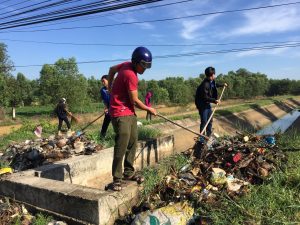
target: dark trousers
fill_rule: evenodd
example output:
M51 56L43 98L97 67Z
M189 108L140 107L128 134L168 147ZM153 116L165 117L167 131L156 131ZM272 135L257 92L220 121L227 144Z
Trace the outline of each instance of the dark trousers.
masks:
M109 114L105 114L105 115L102 126L100 133L100 135L103 139L106 135L106 133L108 128L111 121L110 115Z
M71 127L70 123L67 117L58 117L59 121L58 129L60 132L62 125L62 124L64 120L66 124L68 129L72 128Z
M115 138L114 154L112 168L112 174L114 181L122 179L122 163L124 158L124 176L129 176L133 175L134 171L134 167L133 167L137 144L138 139L137 128L137 119L135 115L128 116L118 117L112 118L112 124L116 135Z
M204 128L208 120L212 113L212 109L210 108L203 108L205 109L200 109L199 111L201 122L200 127L200 131L201 133ZM212 123L213 121L212 118L207 126L206 131L206 135L209 136L211 135L212 131Z
M152 114L147 111L146 120L152 120Z

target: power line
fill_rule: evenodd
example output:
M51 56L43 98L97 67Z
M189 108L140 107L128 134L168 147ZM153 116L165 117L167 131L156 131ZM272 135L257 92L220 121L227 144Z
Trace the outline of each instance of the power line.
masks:
M243 48L231 49L215 50L211 51L191 52L187 53L175 54L163 55L159 56L155 56L152 58L157 59L176 58L183 57L200 56L204 55L221 54L225 54L239 52L256 51L269 50L285 48L291 48L300 47L300 43L296 43L294 44L274 45L272 45L256 47ZM76 64L92 64L96 63L113 62L117 62L126 61L130 59L106 59L102 60L86 61L76 62ZM37 65L28 65L14 66L17 67L39 67L44 65L46 64L39 64ZM54 65L56 64L51 64L45 63L48 65Z
M164 0L137 0L135 1L129 2L116 4L105 7L96 8L88 10L76 12L67 13L71 9L64 9L60 11L56 12L56 14L60 14L63 12L66 14L58 15L57 15L53 17L45 17L51 15L51 13L47 13L41 16L41 15L36 16L29 18L24 18L2 23L0 25L5 25L7 26L2 26L0 29L5 29L18 27L36 24L53 21L72 18L82 16L89 15L101 12L103 12L130 7L147 4L162 1ZM36 17L41 17L41 19L38 19L27 22L25 21L30 19L34 19ZM80 7L87 7L84 5L82 6L77 6ZM121 0L116 1L120 3ZM14 23L18 23L19 24L14 24ZM12 24L14 25L9 25Z
M61 0L57 2L53 2L53 0L46 0L42 2L41 2L31 5L16 9L2 14L0 15L4 15L10 13L10 12L19 11L22 9L24 9L39 5L44 4L42 3L52 2L52 3L45 5L29 9L30 10L25 11L17 12L19 13L9 15L5 17L1 17L0 19L5 19L28 13L31 13L35 11L43 10L61 5L69 4L72 3L80 1L83 1L81 0ZM15 23L29 18L20 18L22 19L17 19L13 22ZM1 24L10 23L9 21L8 21Z
M292 3L287 3L271 5L258 7L239 9L220 11L211 12L187 16L176 17L161 19L151 20L139 21L131 22L127 22L112 24L99 25L91 26L80 26L72 27L54 28L50 29L30 30L26 30L9 31L12 32L41 32L50 31L65 30L82 29L99 28L126 25L138 24L147 23L161 22L170 21L199 17L220 14L232 13L239 12L256 10L263 9L279 7L295 5L300 3L300 2L290 2ZM9 26L0 28L0 30L3 30L16 27L30 25L35 24L40 22L37 21L35 22L21 24L13 26ZM51 19L43 20L44 22L47 21L47 22L51 21L58 20L58 18L55 19ZM70 16L66 16L63 18L72 18L73 16L71 15ZM84 13L84 15L93 14L91 13ZM7 32L0 32L1 33L9 33ZM81 15L77 15L75 16L79 16Z
M5 0L7 1L3 1L2 4L9 1L11 0Z
M82 46L98 46L119 47L133 47L138 46L159 47L182 47L203 46L216 46L237 45L249 45L270 44L291 44L300 43L300 41L271 41L251 42L238 42L218 43L202 43L182 44L149 44L145 43L135 44L122 44L102 43L83 43L63 42L39 41L25 40L10 39L6 39L0 38L0 40L10 41L14 42L29 43L46 44L57 45L61 45Z
M94 17L76 19L69 21L65 21L54 23L37 26L35 26L36 28L40 27L44 27L68 23L72 23L73 22L87 20L96 19L100 17L106 17L114 15L123 14L140 11L143 10L148 10L150 9L163 7L167 6L180 4L190 2L195 0L183 0L181 1L180 1L169 3L157 5L134 9L125 11L121 11L110 13L108 13L104 15L92 16Z
M25 1L14 4L6 6L0 9L3 9L1 10L12 7L13 6L19 5L29 1L31 0L25 0Z

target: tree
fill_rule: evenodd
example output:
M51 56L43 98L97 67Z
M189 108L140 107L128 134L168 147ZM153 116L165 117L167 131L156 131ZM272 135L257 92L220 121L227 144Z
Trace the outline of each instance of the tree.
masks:
M32 103L33 99L33 90L31 86L31 82L27 79L26 78L23 73L18 73L16 79L18 88L20 93L20 98L22 106L23 105L29 105Z
M100 89L102 85L100 80L98 80L93 76L87 80L88 85L87 88L87 94L90 99L95 102L100 102L101 97L100 96Z
M0 107L3 106L11 106L13 110L13 119L15 116L15 106L18 104L20 97L19 91L17 87L17 83L15 79L11 74L11 72L14 68L13 64L9 57L7 53L7 47L4 43L0 43Z
M189 88L188 87L185 83L183 77L167 77L166 79L159 82L160 86L164 88L168 91L170 100L172 103L181 104L186 104L191 101Z
M76 106L81 107L84 105L85 101L89 100L87 97L87 80L83 75L79 73L77 65L75 58L71 58L67 59L61 58L53 65L49 65L45 64L42 69L40 73L40 80L39 78L40 86L40 90L42 98L42 104L46 104L50 103L55 104L62 98L66 98L71 109Z
M5 44L1 43L0 44L0 75L10 74L11 70L12 72L14 68L13 62L10 59L7 53L7 46Z

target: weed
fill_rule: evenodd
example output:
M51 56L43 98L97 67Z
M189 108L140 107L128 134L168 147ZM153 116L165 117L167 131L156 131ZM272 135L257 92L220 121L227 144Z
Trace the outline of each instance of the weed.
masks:
M40 213L39 212L36 216L36 217L33 222L32 225L45 225L52 221L54 219L50 216L44 215Z
M138 127L138 140L145 140L153 138L156 138L160 136L161 134L161 132L159 130L151 128L149 128L141 126L142 127Z
M142 197L145 198L151 193L155 190L156 186L162 181L165 176L171 172L178 172L180 168L181 168L188 163L188 159L184 156L181 154L177 154L163 159L160 162L156 167L149 167L145 168L142 172L144 177L145 177L144 188L142 192Z

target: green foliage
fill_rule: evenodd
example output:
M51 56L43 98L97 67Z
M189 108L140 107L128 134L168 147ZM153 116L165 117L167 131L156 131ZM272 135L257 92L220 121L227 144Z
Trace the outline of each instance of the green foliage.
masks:
M178 172L180 168L181 168L188 163L188 159L183 155L179 154L176 154L161 160L157 167L148 167L143 170L143 176L145 177L144 188L142 191L142 197L145 198L151 193L155 191L155 187L161 182L164 177L172 171L173 172Z
M102 85L100 80L98 80L93 76L86 81L88 82L87 93L88 97L94 102L100 102L101 97L100 94L100 89Z
M0 75L9 74L14 68L13 62L10 59L7 53L7 47L4 43L0 43Z
M53 65L44 65L41 71L40 76L40 91L42 98L41 97L42 104L56 104L62 97L66 98L71 110L74 106L83 106L88 101L87 94L87 87L88 83L85 77L79 73L75 58L65 59L61 58Z
M100 135L100 131L101 127L95 125L91 127L87 133L87 137L92 140L99 144L100 144L106 148L114 146L115 142L115 134L113 130L113 127L110 125L107 131L105 138L101 138ZM143 127L139 127L138 130L138 140L143 141L143 140L147 140L152 138L156 138L161 134L160 131L150 128Z
M52 221L54 219L50 216L44 215L40 213L38 213L35 217L34 221L33 221L32 225L46 225Z
M141 126L142 127L138 127L138 140L145 140L153 138L156 138L160 136L161 134L161 132L159 130L151 128L149 128Z
M168 92L170 100L172 103L181 104L186 104L192 101L193 97L190 94L189 88L185 82L183 77L167 77L166 79L159 82L160 86L166 89Z

